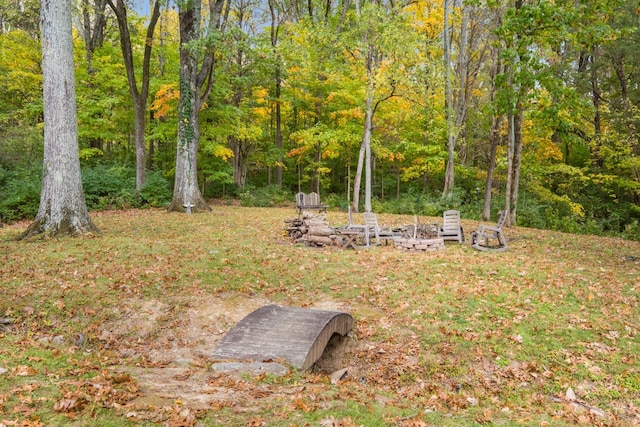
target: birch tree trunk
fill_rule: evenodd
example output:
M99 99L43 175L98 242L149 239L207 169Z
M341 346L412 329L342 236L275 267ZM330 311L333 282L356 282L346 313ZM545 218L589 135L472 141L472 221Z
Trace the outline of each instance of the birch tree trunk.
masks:
M365 151L365 174L366 178L365 183L365 212L371 212L372 206L371 207L372 189L372 166L371 143L373 120L373 90L370 91L372 92L367 95L366 103L365 122L363 138L363 143Z
M373 46L369 45L366 63L367 77L365 107L365 115L363 135L354 182L353 199L353 203L352 207L354 212L358 212L360 189L364 166L365 186L365 212L371 212L371 185L372 181L371 174L371 142L374 108L374 100L375 88L373 80L373 70L376 52Z
M42 0L41 7L43 90L44 112L44 153L43 178L39 210L34 221L19 238L27 238L37 235L44 235L48 237L63 235L81 235L87 233L99 233L98 229L92 222L88 214L82 186L79 157L72 33L71 0Z
M363 170L364 161L365 153L365 145L361 143L361 147L359 152L358 161L357 165L356 172L354 179L353 195L352 202L352 211L357 213L359 210L359 202L361 182Z

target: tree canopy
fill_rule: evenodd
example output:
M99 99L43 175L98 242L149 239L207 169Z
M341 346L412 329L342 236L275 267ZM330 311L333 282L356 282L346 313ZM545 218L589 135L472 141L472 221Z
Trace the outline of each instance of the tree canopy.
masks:
M487 217L506 206L517 224L571 231L640 235L640 163L638 156L640 87L638 81L640 40L637 3L629 0L575 2L542 0L505 0L385 2L352 1L322 2L228 0L202 3L195 14L186 14L193 1L178 6L157 1L157 22L136 14L125 2L81 1L73 16L79 146L85 190L96 187L86 182L97 167L125 177L127 185L87 200L91 206L166 204L174 191L174 205L183 205L185 182L193 182L203 197L243 197L274 185L283 194L314 190L344 209L350 202L358 209L428 213L441 208L460 208L468 217ZM32 165L41 162L43 116L38 1L0 0L0 217L10 221L35 214L29 209L42 172ZM195 122L199 126L192 178L175 178L186 166L179 159L188 121ZM189 59L196 97L189 119L184 111L185 70L180 71L180 57ZM149 100L134 86L148 76ZM187 25L196 31L181 42L180 33ZM138 112L132 107L132 96L138 96ZM144 184L140 168L150 176Z

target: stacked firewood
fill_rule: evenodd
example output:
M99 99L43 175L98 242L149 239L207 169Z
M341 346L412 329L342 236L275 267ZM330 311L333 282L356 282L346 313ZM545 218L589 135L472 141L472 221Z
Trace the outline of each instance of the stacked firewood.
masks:
M325 215L305 213L302 217L284 220L287 225L286 231L290 239L298 243L304 243L311 246L340 245L341 240L341 236L336 233L335 229L329 226Z

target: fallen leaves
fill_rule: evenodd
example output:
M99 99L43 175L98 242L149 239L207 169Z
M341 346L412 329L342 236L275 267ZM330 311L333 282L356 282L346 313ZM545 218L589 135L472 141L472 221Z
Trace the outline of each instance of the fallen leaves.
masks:
M0 253L12 254L0 271L6 297L1 332L15 339L9 349L0 349L3 378L12 385L0 394L1 414L36 425L34 407L45 406L60 416L86 416L94 407L109 408L132 422L148 420L176 427L196 425L200 413L184 395L171 396L172 406L141 408L130 403L142 394L135 379L101 371L112 364L128 367L166 366L174 350L194 361L203 351L200 342L185 340L187 328L199 328L216 337L236 323L237 306L216 306L220 298L258 304L274 299L285 305L310 306L329 300L341 303L357 318L353 341L325 371L306 372L275 380L271 377L247 378L212 375L199 391L212 399L206 414L231 413L245 425L260 426L272 423L265 413L304 424L323 410L322 427L354 427L363 422L356 413L342 411L341 403L360 405L394 425L421 427L429 420L450 417L480 423L545 425L543 420L558 419L560 423L614 424L618 417L640 424L640 408L632 398L638 391L638 270L619 260L621 246L629 253L638 253L638 243L556 234L550 240L542 230L516 229L528 238L526 244L507 254L480 256L466 246L450 245L439 254L405 253L383 246L360 252L295 247L281 242L282 222L292 211L216 206L212 214L177 216L158 210L99 213L105 235L98 240L32 243L28 248L0 242ZM29 358L48 348L37 339L62 333L68 343L39 360ZM207 379L204 364L169 378L190 387L198 374ZM187 305L214 307L196 324L185 316ZM87 338L82 350L69 345L80 332ZM96 357L84 365L79 351L93 351ZM344 223L338 212L328 213L331 224ZM348 366L348 375L329 374ZM27 384L45 384L41 389L29 390ZM156 373L153 379L160 384L165 378ZM25 348L24 356L15 357L16 350ZM550 400L549 389L558 393Z
M191 427L195 425L197 419L195 413L191 409L187 408L179 408L173 412L171 416L168 418L167 423L168 427Z
M82 411L87 403L85 399L80 396L67 396L57 401L54 405L54 411L64 413L74 413Z

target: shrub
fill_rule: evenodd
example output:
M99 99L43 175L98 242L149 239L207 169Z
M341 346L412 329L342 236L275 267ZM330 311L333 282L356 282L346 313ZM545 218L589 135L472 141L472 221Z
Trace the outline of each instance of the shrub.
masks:
M627 239L632 240L640 241L640 222L637 220L635 220L631 223L626 225L624 231L622 232L622 236Z
M39 207L41 186L41 168L37 167L31 167L33 168L16 170L12 172L0 170L0 216L4 221L9 222L30 218L34 218L37 213Z
M87 207L94 210L124 208L136 206L140 203L135 203L135 169L117 165L106 165L102 164L94 167L83 169L82 174L83 185Z
M240 194L241 206L264 207L285 206L293 201L294 197L290 193L275 185L269 185L269 186L258 188L254 188L246 187L245 191Z
M153 207L162 207L167 205L171 200L172 195L169 189L169 185L165 177L159 172L155 172L148 175L145 185L141 189L139 193L141 200L145 205Z

